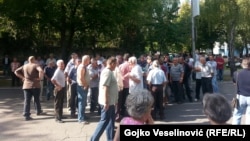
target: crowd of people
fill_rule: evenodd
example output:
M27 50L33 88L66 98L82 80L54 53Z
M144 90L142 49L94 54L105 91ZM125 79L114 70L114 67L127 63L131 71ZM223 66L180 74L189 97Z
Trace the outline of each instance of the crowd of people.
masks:
M31 56L21 65L15 58L11 64L13 81L21 80L23 85L22 87L24 94L24 114L25 120L31 120L30 105L30 101L34 96L35 107L38 115L44 114L40 103L43 87L46 86L46 100L54 99L55 121L59 123L63 123L63 104L66 99L66 105L70 113L71 118L77 118L78 122L84 124L90 124L85 114L89 94L90 112L94 114L95 112L100 116L100 120L91 139L93 141L97 141L106 129L107 140L113 140L115 133L115 121L120 122L122 124L153 124L155 119L164 119L164 109L168 103L182 104L184 102L193 102L202 101L204 108L204 112L212 124L225 124L227 120L231 117L230 107L221 114L214 110L210 105L214 107L217 101L225 103L223 98L217 98L220 92L218 85L218 81L223 81L223 71L225 62L221 55L216 56L212 55L206 55L196 52L195 56L188 54L180 54L173 56L167 55L161 56L157 54L153 55L142 55L138 58L127 53L106 57L102 56L98 54L94 56L86 55L81 56L76 53L72 53L68 62L55 58L51 53L46 61L40 57ZM233 123L239 124L242 114L245 109L249 110L247 100L241 103L241 108L234 110L234 114ZM248 99L248 94L247 87L238 87L239 99ZM240 73L237 76L238 85L248 80L243 79L248 70ZM223 104L218 106L225 109L229 105ZM195 81L195 88L192 88L191 81ZM224 118L217 118L222 115ZM249 68L246 64L244 68ZM21 81L16 84L20 85ZM216 95L211 97L209 95Z

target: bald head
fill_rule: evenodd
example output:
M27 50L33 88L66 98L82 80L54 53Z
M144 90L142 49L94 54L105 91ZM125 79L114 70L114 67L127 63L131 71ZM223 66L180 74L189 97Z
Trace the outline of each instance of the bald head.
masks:
M34 56L30 56L28 59L29 64L30 63L34 63L35 61L35 57Z
M200 57L200 62L203 64L207 63L206 62L206 58L204 57Z

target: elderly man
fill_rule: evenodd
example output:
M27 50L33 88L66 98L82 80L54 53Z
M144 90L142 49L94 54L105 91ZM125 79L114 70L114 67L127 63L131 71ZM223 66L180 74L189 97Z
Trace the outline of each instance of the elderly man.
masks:
M37 114L38 115L42 114L41 106L39 97L40 87L40 81L43 80L44 74L42 69L39 65L35 63L35 58L34 56L30 56L28 59L28 63L22 66L15 70L15 74L22 80L23 80L23 87L22 87L24 94L24 111L25 121L33 119L30 116L30 104L32 96L34 96L35 106L36 106Z
M99 115L101 113L100 108L98 104L98 98L99 88L98 90L99 82L99 71L97 63L97 60L94 58L91 59L91 63L88 67L90 78L90 84L89 82L90 89L90 100L91 98L90 107L90 112L93 113L96 109L98 112ZM98 109L95 108L98 106Z
M90 56L88 55L84 55L82 58L82 63L78 66L77 71L77 86L78 104L78 122L81 123L86 124L90 123L86 121L85 113L85 109L87 104L87 96L89 87L90 79L89 70L88 72L87 66L89 65L90 61Z
M176 58L173 58L173 63L170 70L170 82L173 88L174 98L175 96L175 102L177 102L179 104L183 103L183 82L184 74L184 70L182 65L178 63L178 57L174 57Z
M212 76L213 78L214 72L212 66L208 63L206 61L205 57L200 57L200 65L196 67L195 66L195 71L200 72L201 72L201 83L203 95L207 93L213 93L212 80Z
M124 76L129 78L129 93L133 93L131 92L139 89L143 89L143 73L142 69L137 63L137 58L135 56L131 56L133 57L130 57L128 62L129 62L131 68L131 72L129 73L126 74L128 75Z
M75 53L72 53L71 56L71 58L67 64L64 71L66 77L67 83L67 88L66 86L67 94L67 109L68 107L70 111L71 107L70 109L71 98L71 85L69 81L70 79L68 78L69 72L69 71L73 69L75 65L75 61L78 57L79 56Z
M54 101L55 114L55 118L56 122L61 123L63 123L62 118L63 110L63 106L64 96L66 91L65 82L66 84L66 79L63 71L65 66L63 60L58 60L56 64L57 64L57 68L55 72L54 73L53 78L52 76L51 80L55 87L54 89L55 103Z
M160 67L159 61L158 60L154 60L152 64L153 68L149 73L147 77L147 81L151 92L155 100L154 104L153 117L154 119L156 116L156 110L159 110L159 114L161 119L165 118L164 117L163 104L163 87L166 85L167 81L166 76L164 72Z

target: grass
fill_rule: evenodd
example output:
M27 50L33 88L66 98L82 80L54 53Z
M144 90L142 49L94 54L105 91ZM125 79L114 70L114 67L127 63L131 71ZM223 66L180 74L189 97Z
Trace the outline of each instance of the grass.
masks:
M0 78L0 87L7 87L11 86L11 80L9 79L4 79Z
M230 75L224 75L223 79L225 80L223 81L232 81L232 79Z

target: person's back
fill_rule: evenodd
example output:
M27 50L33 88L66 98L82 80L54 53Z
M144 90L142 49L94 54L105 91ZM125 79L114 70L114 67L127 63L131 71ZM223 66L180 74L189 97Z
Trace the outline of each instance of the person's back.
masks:
M237 83L238 88L238 92L240 95L249 96L250 96L250 84L249 86L250 82L250 78L249 80L250 76L250 69L244 69L238 72L238 76L235 77L238 77L238 83L237 81L238 85Z
M250 74L250 62L249 58L244 58L241 64L243 69L234 73L234 77L233 80L236 84L237 88L237 94L236 96L238 100L239 104L238 104L239 106L234 108L232 122L232 124L237 124L237 125L241 124L241 120L244 113L245 115L245 124L250 124L250 78L249 80Z
M40 80L38 79L39 77L39 73L36 68L40 66L34 63L29 63L23 66L23 68L24 77L25 77L23 85L23 89L38 88L40 88Z

